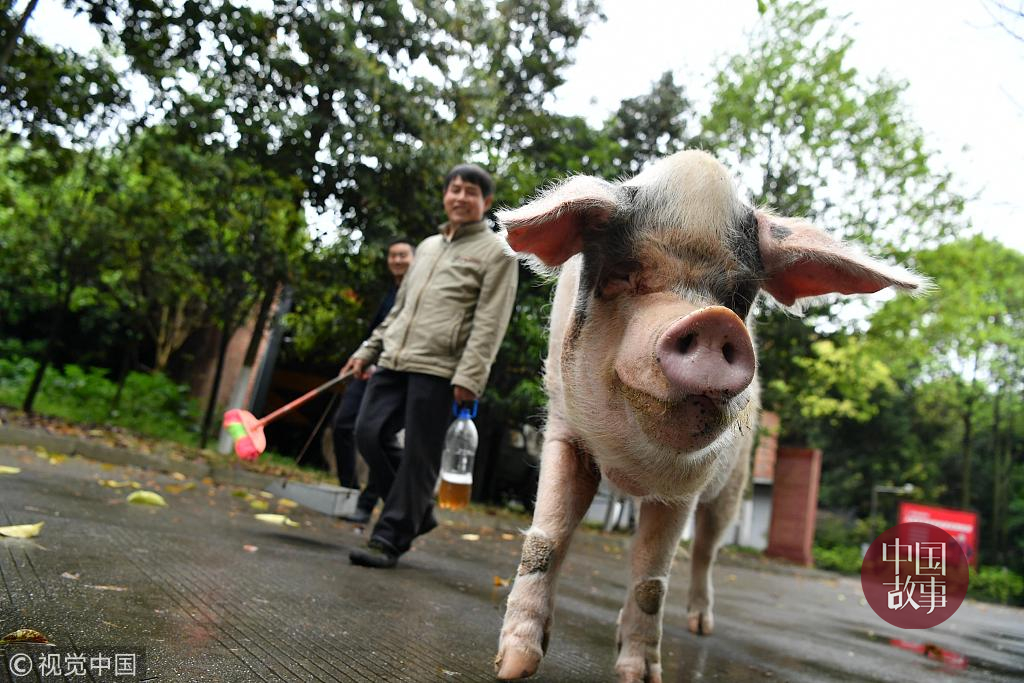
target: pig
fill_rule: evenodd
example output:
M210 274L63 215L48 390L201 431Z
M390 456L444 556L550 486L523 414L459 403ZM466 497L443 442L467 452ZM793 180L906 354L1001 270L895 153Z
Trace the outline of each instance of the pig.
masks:
M752 306L762 290L790 310L802 299L833 293L873 293L887 287L913 291L926 287L926 279L904 268L883 264L832 238L803 220L778 216L742 201L725 167L704 151L683 151L660 160L629 181L612 183L590 176L570 177L520 208L498 212L501 234L512 251L541 271L559 273L551 314L545 385L549 400L535 513L525 537L500 636L494 671L502 681L535 674L549 644L556 580L574 530L591 503L601 479L639 502L639 517L631 547L629 588L617 621L617 680L661 682L660 640L670 567L686 521L695 507L687 629L696 634L710 635L714 628L711 570L723 532L738 513L760 408L752 325Z

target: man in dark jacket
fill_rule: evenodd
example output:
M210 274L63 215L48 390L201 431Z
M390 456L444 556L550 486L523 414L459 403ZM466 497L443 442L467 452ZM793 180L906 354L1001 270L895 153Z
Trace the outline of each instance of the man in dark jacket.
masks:
M349 488L358 488L354 433L355 425L367 383L364 379L355 378L349 383L332 423L333 443L340 485ZM390 241L387 248L387 267L392 278L392 283L372 318L369 329L370 335L387 316L393 306L400 285L413 261L414 249L412 241L406 237L398 237ZM364 524L369 521L374 507L380 495L370 480L358 499L356 511L343 519L358 524Z
M398 291L394 309L342 369L362 373L374 361L379 367L370 380L355 430L359 448L371 467L371 478L385 497L385 504L366 548L350 552L352 563L373 567L393 567L415 538L437 526L433 513L433 496L438 477L445 432L451 417L452 402L473 402L483 391L513 308L518 277L518 263L507 253L483 216L493 201L493 181L483 168L471 164L456 166L445 178L442 204L449 221L418 246L416 261ZM393 434L405 427L405 449L394 443Z

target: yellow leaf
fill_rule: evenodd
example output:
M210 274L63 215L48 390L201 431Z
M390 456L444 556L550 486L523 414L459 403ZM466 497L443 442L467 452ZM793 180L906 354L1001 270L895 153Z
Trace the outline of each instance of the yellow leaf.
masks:
M128 495L127 501L134 504L158 506L163 507L168 505L163 497L156 493L151 491L140 490L135 491Z
M255 515L256 519L267 523L295 527L301 526L299 524L286 516L279 514L264 513Z
M0 527L0 535L15 538L27 539L38 536L45 522L40 522L35 524L31 524L8 526Z
M282 498L277 501L278 507L285 508L289 509L297 507L298 504L294 501L286 498Z
M116 488L133 487L134 482L128 481L120 481L104 479L97 480L100 485L111 488Z
M174 479L178 481L184 481L188 478L183 474L179 472L172 472L170 476Z
M506 533L502 533L501 535L501 539L504 540L508 541L515 540L516 536L514 534Z
M49 457L50 464L55 465L61 464L67 459L67 455L53 455Z
M164 487L164 490L169 493L175 495L182 493L185 489L182 485L170 484Z
M471 533L466 533L461 536L462 539L468 541L480 541L480 535Z
M0 638L0 644L26 643L27 642L47 644L49 642L45 635L33 629L19 629Z
M253 509L258 510L264 510L264 511L269 509L269 504L263 500L255 499L250 501L250 505Z
M0 465L0 474L10 474L8 475L18 474L21 472L21 468L9 466Z

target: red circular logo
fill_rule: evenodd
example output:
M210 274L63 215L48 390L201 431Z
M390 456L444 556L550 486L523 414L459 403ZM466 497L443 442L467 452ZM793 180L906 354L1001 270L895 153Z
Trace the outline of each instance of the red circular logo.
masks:
M904 523L893 527L881 534L870 546L862 562L861 576L863 593L871 607L882 619L895 626L907 629L920 629L933 627L945 621L959 608L967 592L969 576L967 559L960 544L942 529L926 523Z

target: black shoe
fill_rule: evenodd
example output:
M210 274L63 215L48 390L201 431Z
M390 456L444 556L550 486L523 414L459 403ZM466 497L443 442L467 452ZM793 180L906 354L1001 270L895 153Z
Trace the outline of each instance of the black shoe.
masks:
M340 516L340 519L355 524L363 525L367 524L370 520L372 513L371 511L365 511L357 508L354 512L348 515L344 515Z
M396 566L399 554L377 539L371 539L367 544L366 549L355 549L350 552L349 557L351 563L360 566L375 568L392 568Z

